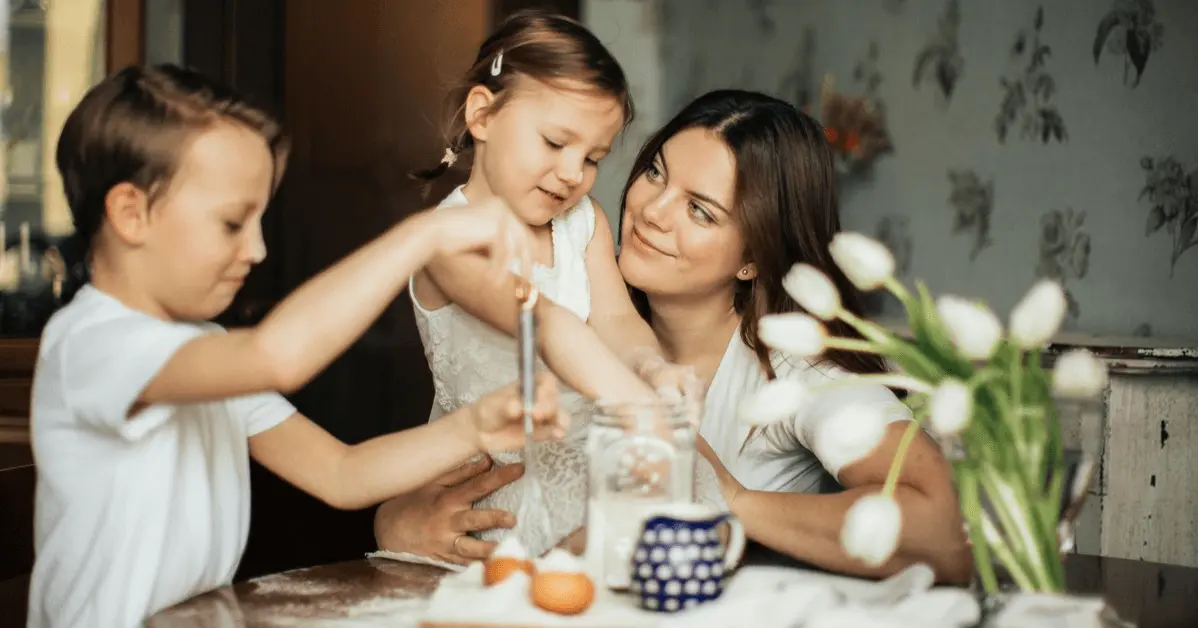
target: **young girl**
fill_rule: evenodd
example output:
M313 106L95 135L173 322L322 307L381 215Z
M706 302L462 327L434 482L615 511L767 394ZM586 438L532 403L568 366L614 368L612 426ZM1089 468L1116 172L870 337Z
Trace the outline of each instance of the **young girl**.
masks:
M91 282L48 322L42 338L33 391L32 432L38 474L35 535L36 559L30 589L29 626L133 626L160 609L231 581L247 538L249 514L249 455L303 490L338 508L363 508L424 483L482 451L518 447L524 440L519 404L511 389L483 396L433 425L347 447L303 416L273 390L295 391L346 349L402 290L408 277L435 256L490 249L495 260L506 262L531 236L498 199L487 199L459 211L416 214L298 289L256 327L226 332L204 322L227 308L251 267L265 257L260 220L284 167L285 149L277 124L227 88L189 71L166 66L153 69L128 68L91 89L65 123L57 149L57 162L79 238L90 246ZM562 433L552 381L543 382L536 411L540 436Z
M564 382L585 397L630 401L656 399L648 384L680 386L687 373L665 365L655 335L633 307L615 262L611 229L603 211L587 195L595 180L598 165L634 112L624 74L613 57L587 28L569 18L526 11L508 19L483 43L476 60L448 101L455 111L449 130L449 147L440 166L420 175L429 180L441 174L465 153L473 154L469 180L440 203L443 209L501 197L534 233L534 280L544 298L538 303L540 357ZM474 254L437 259L413 278L411 294L436 391L430 420L472 402L482 391L514 381L516 311L504 290L490 290L477 279L485 260ZM517 530L531 553L540 554L582 525L587 488L583 422L575 421L576 428L562 442L540 447L529 472L537 474L546 502L552 505L547 529L529 527L544 523L544 504L518 518ZM523 493L523 478L475 505L518 513ZM576 418L587 414L577 393L562 398ZM480 540L459 536L453 549L466 554ZM496 529L479 535L492 544L502 532ZM518 454L496 457L505 464L520 460Z

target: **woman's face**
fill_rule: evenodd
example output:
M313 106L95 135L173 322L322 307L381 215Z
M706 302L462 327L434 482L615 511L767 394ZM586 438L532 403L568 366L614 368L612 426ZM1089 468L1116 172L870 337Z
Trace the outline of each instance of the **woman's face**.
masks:
M627 283L651 296L697 297L729 291L737 279L737 274L744 266L744 247L739 227L734 218L735 206L736 166L733 154L721 138L707 129L691 128L680 132L665 142L649 169L638 177L629 188L625 200L625 214L622 221L619 267Z

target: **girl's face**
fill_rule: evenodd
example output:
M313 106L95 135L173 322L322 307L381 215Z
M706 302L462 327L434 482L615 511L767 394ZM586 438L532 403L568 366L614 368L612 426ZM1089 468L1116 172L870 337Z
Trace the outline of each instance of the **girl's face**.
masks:
M519 77L508 100L494 112L486 112L495 95L479 86L467 97L466 120L476 120L469 128L476 142L478 157L476 167L490 192L502 198L526 224L540 227L576 204L593 187L599 162L610 152L611 146L624 124L623 109L616 98L594 92L581 83L566 82L553 86L525 77Z
M633 181L626 195L622 222L619 267L627 283L651 296L671 296L692 299L734 290L735 281L752 279L756 272L753 266L744 264L744 244L740 228L735 219L736 164L733 154L720 137L704 128L691 128L680 132L666 141L648 169Z

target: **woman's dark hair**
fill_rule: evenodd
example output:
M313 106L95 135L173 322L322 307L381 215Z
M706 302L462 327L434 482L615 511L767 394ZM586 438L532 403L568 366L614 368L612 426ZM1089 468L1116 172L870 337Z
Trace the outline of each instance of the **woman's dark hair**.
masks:
M834 263L827 247L840 228L832 154L820 124L788 103L760 93L737 90L717 90L696 98L647 141L637 156L624 191L624 200L634 182L648 170L666 142L680 132L695 128L705 129L720 137L735 157L736 168L734 215L743 236L746 260L756 265L757 275L753 281L738 281L733 307L741 317L741 336L746 345L753 349L770 379L776 377L767 347L758 340L759 321L763 315L803 311L783 288L783 278L794 264L804 262L826 273L839 290L845 310L861 315L861 294ZM876 355L830 350L823 359L852 373L876 373L886 371L885 363ZM650 317L647 296L640 290L630 287L632 300L646 320ZM849 325L837 320L828 323L829 333L840 336L860 337Z
M106 198L112 187L125 182L134 184L153 200L165 193L194 135L219 122L233 123L260 135L271 151L274 162L273 192L285 167L289 144L276 118L250 103L233 88L195 71L168 64L146 68L131 66L109 77L90 89L66 119L57 143L56 161L76 232L60 248L72 256L71 265L86 263L93 239L100 230L106 211Z
M484 86L497 96L490 109L497 111L508 99L518 75L550 85L560 85L568 81L580 83L597 93L615 98L622 107L625 127L634 118L634 107L625 75L615 58L590 30L577 21L564 16L532 9L517 12L502 22L491 36L484 41L473 64L451 89L446 100L447 117L445 132L448 149L458 156L468 153L473 147L473 140L464 117L467 95L476 86ZM429 184L447 171L451 164L444 160L433 168L411 173L413 178ZM492 74L493 63L502 55L499 72Z

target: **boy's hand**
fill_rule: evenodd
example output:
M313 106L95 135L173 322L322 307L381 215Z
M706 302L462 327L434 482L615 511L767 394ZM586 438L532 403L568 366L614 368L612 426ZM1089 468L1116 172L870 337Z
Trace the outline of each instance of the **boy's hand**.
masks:
M470 415L480 449L489 452L514 450L523 446L525 439L523 420L524 413L517 383L487 395L472 406ZM569 424L569 416L557 406L557 380L549 374L543 374L538 377L535 408L533 414L535 440L556 440L561 438Z
M497 283L503 281L510 272L526 278L531 276L534 236L529 227L518 219L506 204L496 196L468 206L435 212L432 218L437 221L438 253L448 255L470 252L488 252L494 277L487 277Z

